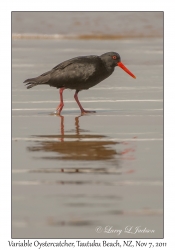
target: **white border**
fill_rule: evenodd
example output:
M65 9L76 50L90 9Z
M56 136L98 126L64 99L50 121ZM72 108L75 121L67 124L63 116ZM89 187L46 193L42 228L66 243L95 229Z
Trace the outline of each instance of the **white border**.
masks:
M175 91L174 68L175 58L174 54L175 48L174 29L175 17L174 13L175 1L159 1L161 0L133 1L128 0L122 1L85 1L51 1L32 1L18 1L12 0L14 1L5 1L1 2L0 29L1 38L0 43L1 52L0 56L1 60L1 80L0 84L1 88L0 94L1 106L0 104L1 112L1 137L1 156L0 158L1 162L0 185L1 183L0 194L0 245L1 249L7 249L11 234L11 180L11 156L10 152L11 132L11 111L11 77L10 73L11 69L11 11L51 11L56 10L61 11L94 11L92 10L101 11L164 11L165 25L165 80L164 84L165 102L165 153L165 198L164 202L165 212L165 239L162 241L168 243L166 249L174 249L174 215L175 207L173 190L174 186L174 171L175 167L174 160L174 143L173 145L175 122L174 123L175 110L174 105L175 96L174 89ZM143 240L146 242L151 240ZM155 240L150 241L155 242Z

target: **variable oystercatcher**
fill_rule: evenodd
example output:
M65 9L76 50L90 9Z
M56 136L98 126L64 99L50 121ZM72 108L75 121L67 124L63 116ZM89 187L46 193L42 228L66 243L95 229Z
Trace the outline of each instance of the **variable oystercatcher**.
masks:
M27 90L37 85L49 85L53 87L59 88L60 96L60 103L55 111L60 114L64 105L63 98L63 91L66 89L76 89L74 97L82 113L94 112L96 111L90 111L84 110L80 103L78 99L78 92L82 90L86 90L94 86L108 77L113 73L115 67L118 66L134 78L136 78L124 65L121 61L120 55L115 52L109 52L98 56L94 55L88 56L82 56L70 59L61 63L56 66L51 70L35 78L31 78L24 81L24 83L27 83Z

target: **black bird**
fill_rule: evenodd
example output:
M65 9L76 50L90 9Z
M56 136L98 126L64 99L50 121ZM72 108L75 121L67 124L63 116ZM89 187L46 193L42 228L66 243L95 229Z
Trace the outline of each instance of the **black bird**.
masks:
M134 78L136 78L123 64L119 54L115 52L109 52L98 56L94 55L88 56L84 56L76 57L61 63L56 66L51 70L35 78L31 78L24 81L24 83L27 83L27 90L37 85L49 85L53 87L59 88L60 96L60 103L55 111L60 114L64 105L63 100L63 93L64 89L76 89L74 97L82 113L95 112L93 111L88 111L84 110L80 103L78 99L78 92L82 90L86 90L94 86L108 77L113 73L115 67L118 66L128 73L128 74Z

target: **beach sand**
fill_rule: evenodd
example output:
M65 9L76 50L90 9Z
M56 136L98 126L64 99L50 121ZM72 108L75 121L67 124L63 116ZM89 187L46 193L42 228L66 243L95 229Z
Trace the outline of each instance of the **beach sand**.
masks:
M12 40L12 238L163 238L163 232L163 46L161 37L139 39L107 40L100 41L95 40ZM35 77L49 70L59 63L72 57L95 54L99 55L109 51L117 51L121 56L122 61L138 78L133 79L118 67L109 78L87 91L80 92L79 98L84 108L97 111L96 113L81 116L80 111L73 97L74 91L64 90L64 97L65 105L61 116L53 114L59 102L59 93L57 89L47 86L40 86L27 90L23 83L26 78Z

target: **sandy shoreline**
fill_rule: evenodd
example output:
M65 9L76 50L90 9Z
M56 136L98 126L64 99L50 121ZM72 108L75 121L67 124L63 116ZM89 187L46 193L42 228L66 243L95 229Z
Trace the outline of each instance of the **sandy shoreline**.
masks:
M18 238L114 238L163 238L163 44L162 39L155 39L111 40L94 41L78 40L12 40L12 47L12 238ZM80 116L80 112L73 98L74 91L66 90L64 94L65 104L61 117L53 114L59 100L58 90L46 86L33 88L27 91L23 83L26 78L38 75L52 68L60 62L78 55L95 54L101 54L108 51L117 51L121 56L122 60L137 77L136 81L117 68L112 76L88 91L82 91L79 96L84 108L96 110L96 114ZM95 230L98 225L104 228L109 224L115 229L123 230L120 236L103 232L99 234ZM123 231L128 225L150 229L150 233L127 234Z

